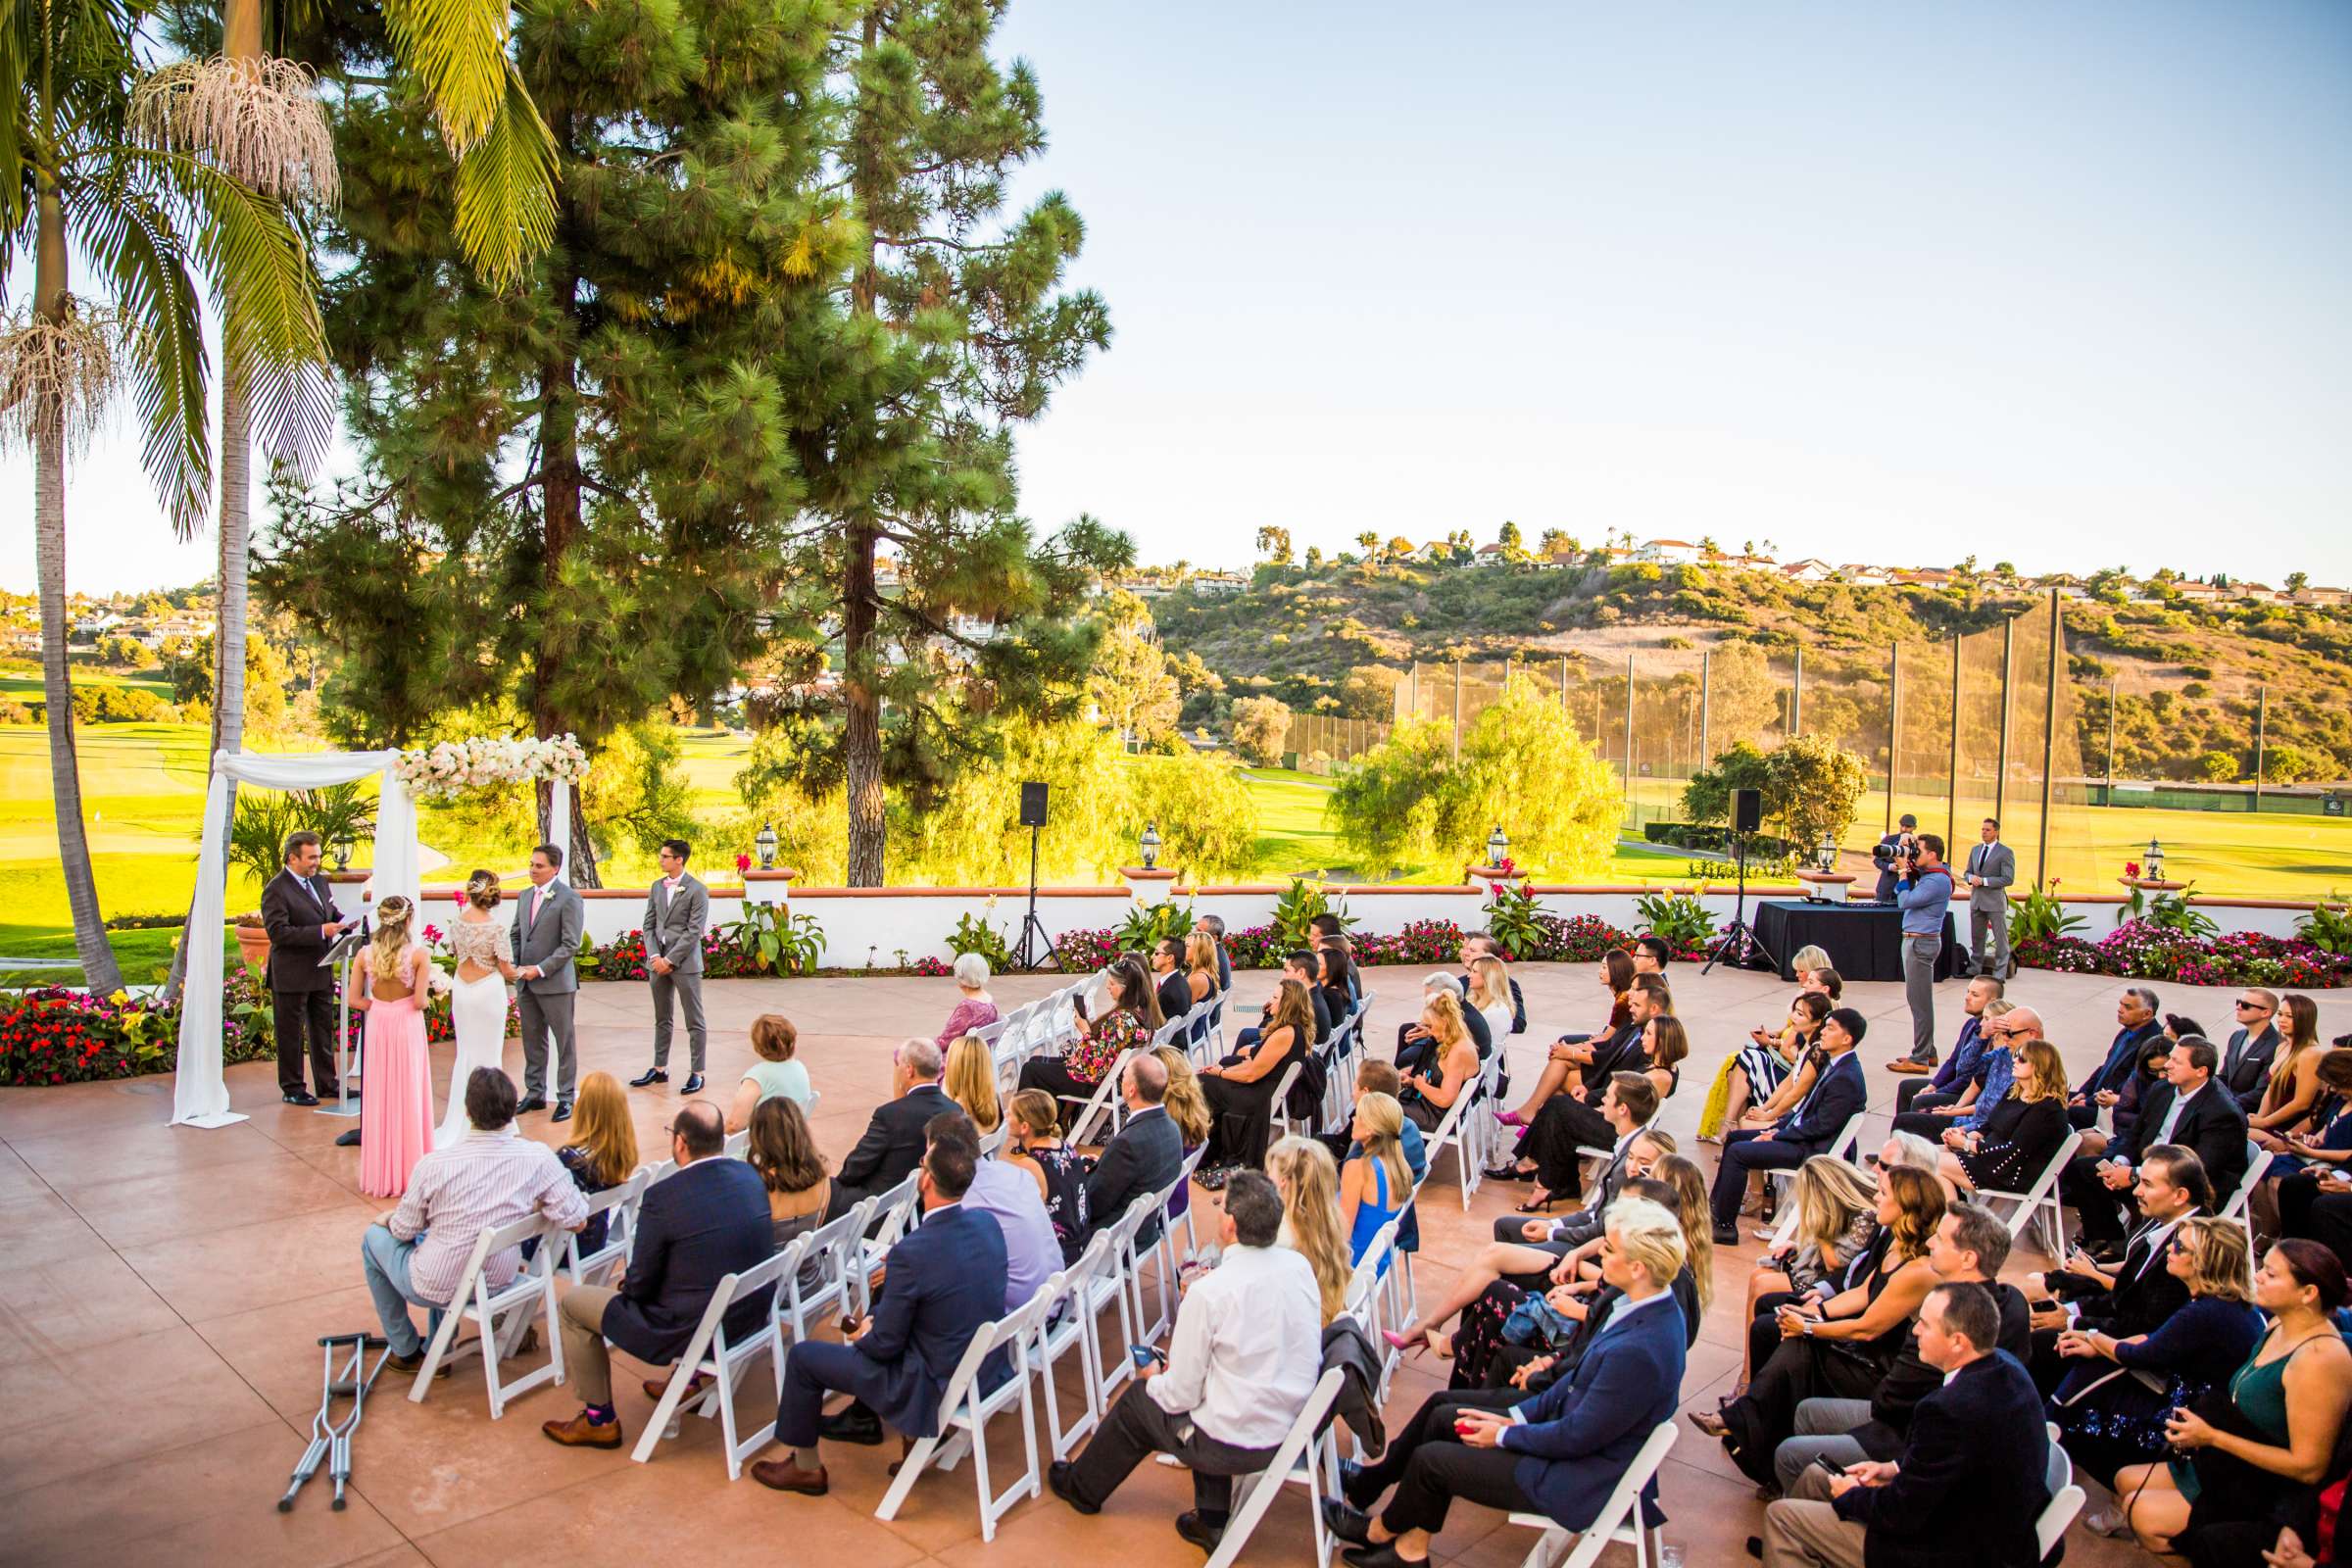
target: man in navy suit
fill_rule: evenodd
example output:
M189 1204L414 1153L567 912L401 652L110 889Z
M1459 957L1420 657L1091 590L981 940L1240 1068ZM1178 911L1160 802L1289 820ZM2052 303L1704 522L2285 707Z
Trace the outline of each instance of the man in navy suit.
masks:
M1803 1473L1793 1494L1767 1506L1764 1537L1749 1545L1770 1568L2033 1568L2040 1559L2035 1521L2049 1500L2047 1437L2041 1400L2031 1379L2012 1357L1994 1348L2001 1316L1990 1293L1980 1283L1946 1283L1932 1289L1921 1309L1916 1345L1921 1357L1946 1374L1945 1385L1919 1401L1899 1459L1856 1464L1836 1478L1819 1466Z
M724 1158L724 1114L710 1101L694 1101L680 1107L672 1126L674 1172L645 1190L626 1271L617 1288L576 1286L563 1299L560 1315L566 1359L585 1404L570 1422L546 1421L542 1434L564 1446L615 1448L624 1441L611 1396L609 1342L640 1360L659 1367L677 1359L687 1348L722 1278L756 1267L775 1251L764 1183L746 1161ZM737 1298L722 1320L729 1336L755 1334L769 1312L772 1287ZM646 1391L658 1402L666 1386L652 1381Z
M904 1041L893 1054L893 1098L874 1108L867 1127L834 1178L831 1214L838 1215L860 1199L889 1191L915 1169L925 1151L924 1128L931 1117L958 1108L940 1086L945 1057L940 1048L930 1039L912 1038Z
M2070 1161L2059 1180L2062 1200L2077 1210L2082 1246L2095 1256L2109 1262L2122 1253L2126 1219L2137 1180L2136 1168L2146 1152L2164 1145L2185 1148L2198 1156L2215 1201L2225 1205L2248 1167L2247 1122L2244 1110L2216 1076L2218 1053L2210 1041L2192 1035L2178 1043L2168 1057L2164 1082L2143 1095L2141 1112L2128 1136L2108 1145L2101 1156L2080 1155Z
M1334 1498L1325 1513L1336 1534L1356 1543L1345 1556L1359 1568L1388 1568L1424 1562L1455 1497L1501 1509L1539 1511L1570 1531L1587 1530L1653 1430L1673 1418L1685 1366L1686 1328L1670 1288L1688 1256L1678 1220L1660 1204L1633 1198L1610 1206L1600 1263L1604 1282L1623 1291L1572 1375L1507 1410L1466 1400L1449 1418L1456 1441L1425 1441L1413 1451L1388 1506L1376 1519ZM1642 1509L1645 1525L1662 1524L1654 1479L1642 1488Z
M1092 1230L1101 1230L1117 1223L1138 1197L1162 1192L1175 1180L1183 1161L1182 1133L1163 1107L1169 1077L1165 1064L1148 1052L1132 1054L1123 1070L1120 1091L1129 1115L1123 1128L1102 1151L1086 1179L1087 1212ZM1138 1236L1139 1243L1157 1240L1158 1226L1156 1220Z
M994 1218L960 1203L975 1175L976 1152L967 1142L948 1140L930 1145L917 1169L923 1220L889 1251L887 1288L876 1311L848 1327L847 1343L800 1342L792 1346L785 1362L775 1434L791 1456L753 1465L753 1478L775 1491L825 1495L830 1484L816 1447L820 1433L844 1441L878 1446L884 1422L908 1439L937 1435L942 1396L974 1336L998 1319L1003 1310L1008 1265L1004 1231ZM855 1404L832 1418L822 1416L822 1401L832 1390L853 1394Z
M1737 1245L1737 1218L1752 1172L1773 1169L1793 1169L1815 1154L1826 1152L1848 1120L1863 1110L1868 1092L1854 1052L1867 1031L1866 1019L1854 1008L1833 1009L1821 1026L1819 1039L1830 1056L1807 1095L1763 1137L1747 1137L1729 1131L1712 1190L1713 1232L1716 1245Z
M2087 1132L2094 1128L2100 1108L2117 1104L2122 1090L2138 1070L2150 1042L2163 1033L2157 995L2148 987L2132 987L2123 992L2117 1006L2118 1032L2102 1064L2079 1085L2068 1101L2068 1121L2076 1130Z
M2237 1024L2222 1053L2216 1075L2243 1109L2250 1113L2259 1110L2280 1038L2276 1022L2279 998L2265 988L2249 987L2233 1004Z

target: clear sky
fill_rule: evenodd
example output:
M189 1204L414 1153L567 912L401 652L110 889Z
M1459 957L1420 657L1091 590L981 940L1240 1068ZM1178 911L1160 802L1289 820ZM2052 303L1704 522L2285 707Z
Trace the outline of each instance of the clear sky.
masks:
M1084 510L1133 533L1145 561L1242 564L1264 522L1334 551L1357 535L1563 527L1589 542L1613 529L1897 565L2010 559L2027 570L2173 566L2199 574L2352 580L2352 6L2239 0L1884 6L1511 4L1130 6L1013 0L1003 40L1040 73L1053 147L1020 189L1065 188L1090 227L1076 278L1107 296L1117 337L1022 441L1023 510L1045 526ZM209 569L207 544L171 548L126 438L104 443L75 470L70 579L80 589L189 581ZM22 459L0 464L0 584L30 586L29 485Z

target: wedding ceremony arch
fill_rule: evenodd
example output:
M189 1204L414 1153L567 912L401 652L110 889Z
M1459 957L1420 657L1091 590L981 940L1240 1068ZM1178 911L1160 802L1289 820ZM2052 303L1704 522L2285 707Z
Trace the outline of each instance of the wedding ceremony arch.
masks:
M285 791L318 789L381 775L381 795L375 813L371 872L372 898L420 896L416 802L522 782L551 781L550 842L569 843L572 787L588 770L585 751L573 735L539 740L474 739L422 749L294 755L216 753L207 794L179 1027L172 1124L217 1129L248 1118L231 1110L223 1074L222 1014L223 952L220 941L194 939L224 928L230 792L235 785Z

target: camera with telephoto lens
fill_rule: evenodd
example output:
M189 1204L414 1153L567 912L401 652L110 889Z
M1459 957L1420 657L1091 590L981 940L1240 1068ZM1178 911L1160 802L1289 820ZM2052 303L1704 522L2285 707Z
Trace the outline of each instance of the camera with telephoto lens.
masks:
M1872 852L1874 862L1882 871L1898 867L1901 874L1911 874L1917 871L1920 847L1915 835L1906 832L1892 845L1882 843L1874 847Z

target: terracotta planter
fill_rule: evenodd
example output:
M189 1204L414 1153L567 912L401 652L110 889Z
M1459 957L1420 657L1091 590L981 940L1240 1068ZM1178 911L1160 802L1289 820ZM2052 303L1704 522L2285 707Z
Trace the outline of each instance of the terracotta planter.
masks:
M265 973L271 944L265 927L239 925L234 928L241 955L248 965Z

